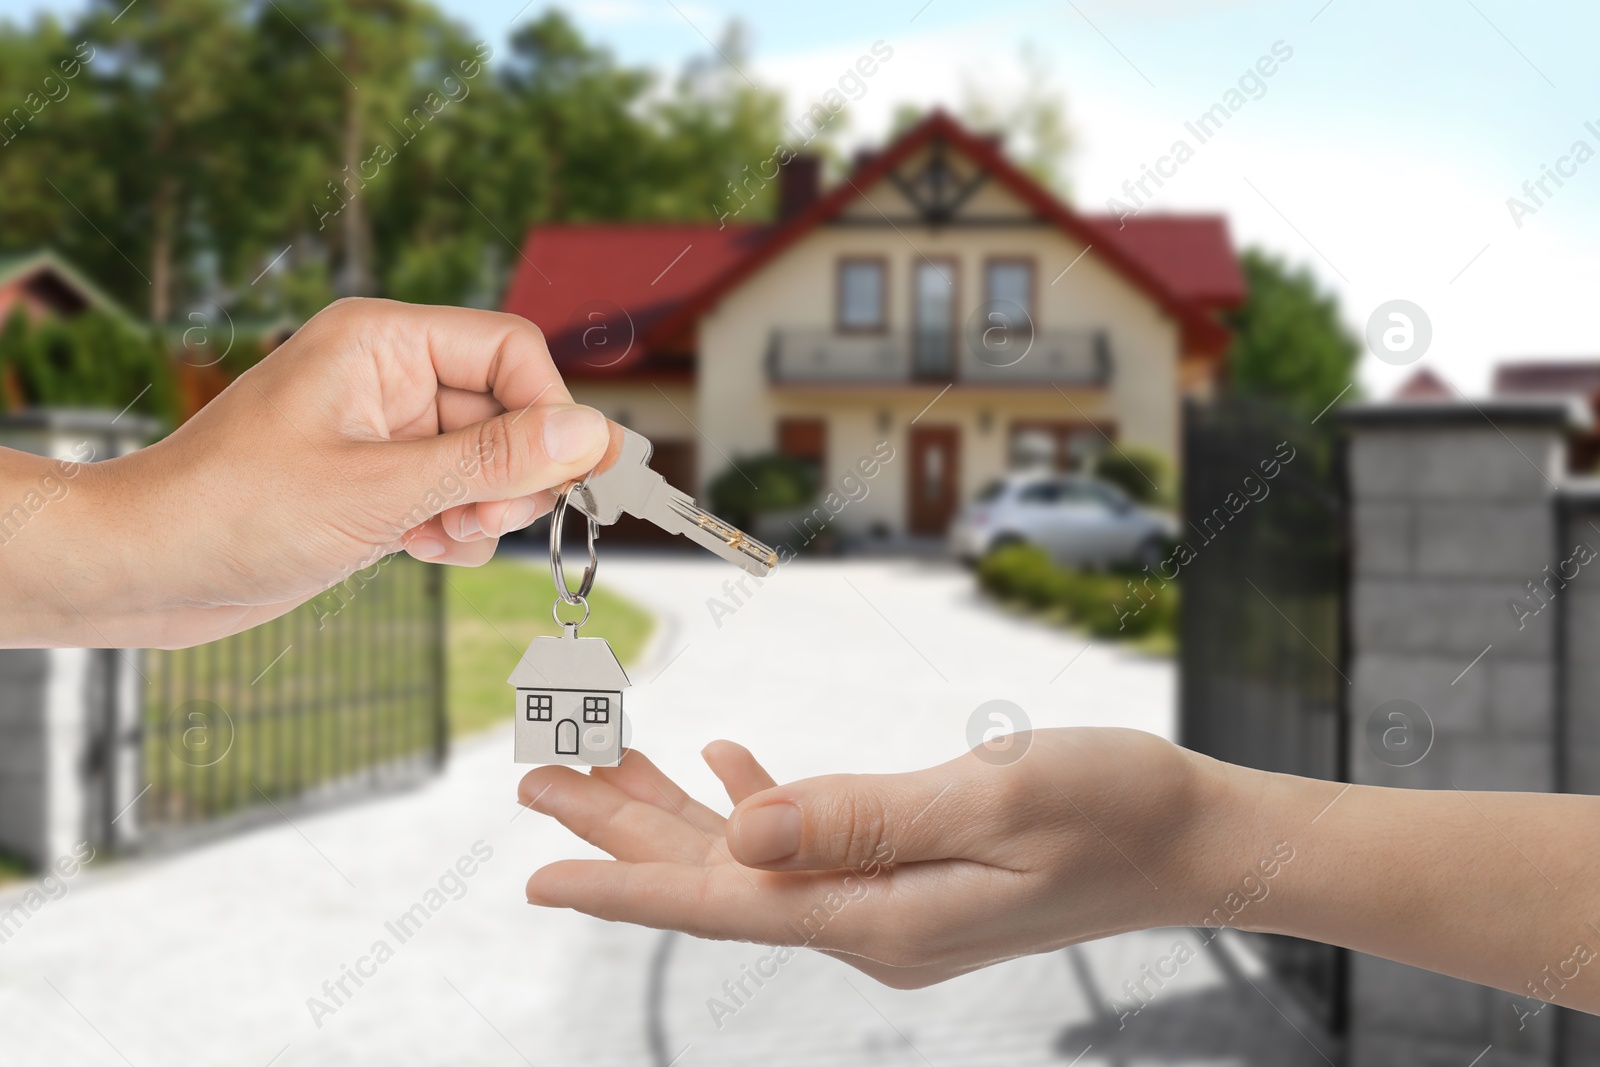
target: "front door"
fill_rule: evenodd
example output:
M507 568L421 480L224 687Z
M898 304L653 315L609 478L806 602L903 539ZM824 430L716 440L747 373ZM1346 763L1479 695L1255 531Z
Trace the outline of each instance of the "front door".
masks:
M948 379L954 374L956 296L956 261L946 259L921 259L915 264L913 302L914 324L913 349L913 375L919 378Z
M959 428L952 426L925 426L911 428L909 476L911 480L909 496L909 532L915 535L943 536L959 506Z

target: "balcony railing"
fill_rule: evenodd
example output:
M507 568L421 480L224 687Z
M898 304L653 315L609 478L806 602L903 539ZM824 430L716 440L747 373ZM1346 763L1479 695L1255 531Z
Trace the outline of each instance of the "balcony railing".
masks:
M1051 383L1078 386L1105 386L1112 380L1112 358L1108 339L1103 331L1035 331L1030 335L966 335L947 330L852 334L826 329L774 329L767 354L769 379L778 384L889 384L919 381L936 381L1002 385Z

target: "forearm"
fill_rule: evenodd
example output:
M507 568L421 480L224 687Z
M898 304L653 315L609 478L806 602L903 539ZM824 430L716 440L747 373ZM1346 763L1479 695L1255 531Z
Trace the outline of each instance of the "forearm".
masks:
M97 503L105 473L94 464L61 460L0 448L0 589L4 589L0 612L0 647L95 646L107 643L97 632L96 614L112 584L110 574L114 549L104 543L104 506Z
M1393 789L1351 786L1211 764L1220 789L1214 831L1229 844L1216 853L1230 860L1207 865L1215 893L1241 892L1244 864L1283 845L1293 853L1270 880L1257 876L1260 887L1229 925L1323 941L1582 1010L1600 1011L1600 853L1591 846L1600 827L1600 798L1564 795Z

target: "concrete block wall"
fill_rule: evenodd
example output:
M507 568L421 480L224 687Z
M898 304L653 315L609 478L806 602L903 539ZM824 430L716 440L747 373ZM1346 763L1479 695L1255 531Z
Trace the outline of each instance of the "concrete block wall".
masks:
M1353 782L1428 789L1554 791L1560 784L1557 705L1564 626L1562 600L1543 602L1530 592L1559 561L1565 433L1575 415L1561 403L1492 403L1481 404L1374 405L1348 413L1352 547L1350 615L1350 768ZM1370 1067L1471 1063L1492 1044L1492 1062L1503 1067L1555 1067L1558 1053L1558 1011L1526 1014L1536 1003L1358 953L1351 966L1349 1063ZM1392 735L1406 746L1386 746L1385 731L1401 723L1412 732ZM1600 581L1597 577L1593 635L1600 640Z
M0 848L42 868L67 855L82 841L104 847L110 818L131 804L140 789L137 738L142 707L139 650L0 649ZM146 420L112 412L30 411L0 418L0 445L62 460L110 458L137 449L154 429ZM117 820L118 843L130 844L136 833L137 812L130 809ZM0 513L10 512L13 501L0 500ZM37 535L25 525L13 537Z

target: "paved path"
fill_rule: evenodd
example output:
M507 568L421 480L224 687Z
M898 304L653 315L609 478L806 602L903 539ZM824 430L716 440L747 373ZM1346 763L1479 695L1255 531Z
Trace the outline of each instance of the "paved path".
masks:
M1246 976L1307 1028L1246 954L1207 949L1121 1031L1108 1006L1120 987L1193 931L1150 931L1004 965L926 991L888 991L825 957L799 956L719 1030L705 1002L764 949L700 942L525 906L521 883L540 862L590 851L547 820L515 807L509 728L458 746L444 777L415 792L283 823L173 857L101 867L74 878L0 947L0 1063L96 1065L592 1064L648 1067L658 1046L686 1067L704 1064L957 1065L1106 1064L1321 1064L1321 1058ZM729 569L712 561L607 559L601 578L669 620L628 697L636 744L706 799L719 794L696 752L719 735L748 743L782 779L830 771L910 769L962 752L970 712L993 697L1016 701L1038 725L1117 723L1169 734L1174 693L1171 665L1005 616L973 597L969 576L943 566L889 561L793 564L732 601ZM655 1012L647 1011L653 966L661 978ZM420 917L398 935L391 925L409 912ZM708 598L735 610L714 621ZM342 978L347 995L323 992ZM314 1021L309 997L325 1004Z

